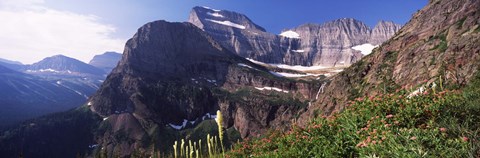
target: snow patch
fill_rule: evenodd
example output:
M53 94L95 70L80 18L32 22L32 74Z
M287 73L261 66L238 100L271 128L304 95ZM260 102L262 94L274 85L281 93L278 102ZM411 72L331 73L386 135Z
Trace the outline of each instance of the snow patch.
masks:
M279 68L292 70L299 71L309 71L320 70L330 68L332 67L318 66L310 66L294 65L276 64L271 64L265 63L248 58L245 58L248 60L256 64L263 65L268 65ZM330 72L339 72L344 70L334 70Z
M238 66L245 67L252 69L256 69L252 67L243 63L238 63Z
M92 102L88 102L87 105L90 106L92 105Z
M99 145L97 144L93 144L88 146L90 148L95 148Z
M271 91L272 90L280 92L288 93L290 91L283 90L279 88L273 87L267 87L259 88L261 87L256 87L254 88L261 91L266 90L270 90Z
M220 12L222 10L213 9L209 7L205 6L202 6L203 8L211 10L216 12Z
M293 77L291 78L299 77L314 76L319 76L322 74L313 74L309 73L305 74L296 74L281 72L276 72L270 71L270 73L278 77Z
M329 72L331 72L338 73L343 71L343 69L339 69L337 70L333 70Z
M224 16L216 12L212 13L213 12L207 12L207 14L214 17L223 18Z
M208 21L223 25L232 27L240 29L245 29L246 27L242 25L234 23L230 21L220 21L209 19L205 19Z
M250 58L245 58L251 62L255 63L256 64L267 64L259 61L257 61L255 60Z
M189 122L192 126L193 125L195 124L197 119L200 119L198 118L192 121L186 120L188 119L184 119L181 125L176 125L172 123L169 123L168 125L173 128L177 130L180 130L186 127ZM216 115L212 115L208 113L207 113L203 116L199 118L203 118L200 120L211 119L216 119Z
M292 52L301 53L305 52L305 50L292 50Z
M374 48L378 47L378 45L376 46L371 45L373 44L365 43L367 44L358 45L351 48L358 51L362 51L361 52L363 55L367 55L371 53Z
M38 71L43 72L50 72L59 73L59 71L49 68L50 69L41 69Z
M60 81L55 82L60 85L61 84L63 83Z
M104 119L103 117L103 121L107 120L108 118L109 117L105 117Z
M327 68L329 67L319 66L307 66L295 65L291 66L293 65L277 64L271 64L269 65L275 66L279 68L294 70L299 71L307 71L323 69Z
M300 38L300 35L297 33L291 30L287 30L289 31L282 32L282 33L278 35L283 36L289 38Z
M173 128L177 130L179 130L183 128L183 126L179 125L175 125L170 123L169 125Z

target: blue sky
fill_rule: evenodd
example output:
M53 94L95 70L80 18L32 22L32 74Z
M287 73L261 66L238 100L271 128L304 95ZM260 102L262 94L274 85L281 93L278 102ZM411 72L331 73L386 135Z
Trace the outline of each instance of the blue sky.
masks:
M3 22L0 26L0 43L4 44L0 49L0 57L25 63L33 63L51 55L62 54L87 62L96 54L100 54L106 51L113 51L122 52L126 40L133 36L137 29L147 22L158 20L182 22L187 20L190 10L195 6L206 6L217 9L234 11L245 14L256 23L265 28L269 32L277 34L283 29L292 28L307 23L321 23L341 18L354 18L362 21L372 27L380 20L387 20L402 24L406 23L416 11L422 8L427 4L427 0L337 0L333 1L319 0L0 0L0 18Z
M259 25L265 28L268 32L279 33L282 29L291 28L306 23L321 23L341 18L354 18L362 21L372 27L380 20L388 20L403 24L409 20L412 14L426 5L427 0L323 0L137 0L84 0L80 1L76 0L46 0L46 5L56 9L63 9L85 14L93 14L101 17L102 21L117 26L119 31L116 35L122 37L129 37L134 33L136 29L145 23L156 20L179 21L186 21L191 8L195 6L206 6L217 9L234 11L245 14Z

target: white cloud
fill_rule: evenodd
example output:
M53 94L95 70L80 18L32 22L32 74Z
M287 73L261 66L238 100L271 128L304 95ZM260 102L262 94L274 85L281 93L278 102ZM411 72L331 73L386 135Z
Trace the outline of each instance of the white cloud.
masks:
M99 18L93 15L84 15L66 11L59 11L42 6L44 0L3 0L0 3L0 17L1 21L0 28L0 58L20 61L24 63L33 63L51 55L62 54L87 62L95 55L108 51L113 51L122 52L125 40L110 37L115 31L115 27L100 23Z

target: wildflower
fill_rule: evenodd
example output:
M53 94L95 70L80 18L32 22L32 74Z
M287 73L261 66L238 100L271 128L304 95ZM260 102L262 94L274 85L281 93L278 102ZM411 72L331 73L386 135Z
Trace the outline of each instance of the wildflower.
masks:
M442 132L446 132L446 128L440 128L441 133Z
M216 121L218 125L219 137L222 142L223 138L223 131L222 133L223 129L222 131L223 125L222 127L223 118L221 113L219 109L217 112L217 116Z
M466 142L468 142L469 138L468 140L468 137L464 137L466 136L462 137L462 140Z
M387 118L392 118L393 116L394 115L390 114L385 117Z
M414 136L409 139L411 140L416 140L418 138Z

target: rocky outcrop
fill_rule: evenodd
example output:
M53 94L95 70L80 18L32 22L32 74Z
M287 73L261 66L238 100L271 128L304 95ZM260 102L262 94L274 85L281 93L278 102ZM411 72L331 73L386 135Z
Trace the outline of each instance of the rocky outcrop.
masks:
M459 86L465 85L480 67L480 24L479 1L469 0L460 0L458 1L432 1L424 8L415 14L411 20L392 38L386 42L369 56L361 60L330 79L324 91L316 101L301 118L304 123L314 116L315 111L320 111L327 115L333 112L342 110L348 100L363 96L367 97L382 93L392 92L401 87L414 88L419 85L435 82L446 85L451 84Z
M226 48L245 58L250 58L267 63L278 63L292 65L302 65L306 66L319 65L331 67L334 66L347 66L359 60L363 56L360 51L351 48L363 44L378 45L392 36L400 29L400 25L389 22L380 22L373 30L358 20L345 18L322 24L307 24L285 31L279 35L269 33L242 14L224 10L218 10L202 7L195 7L192 10L188 21L207 32L216 40Z

